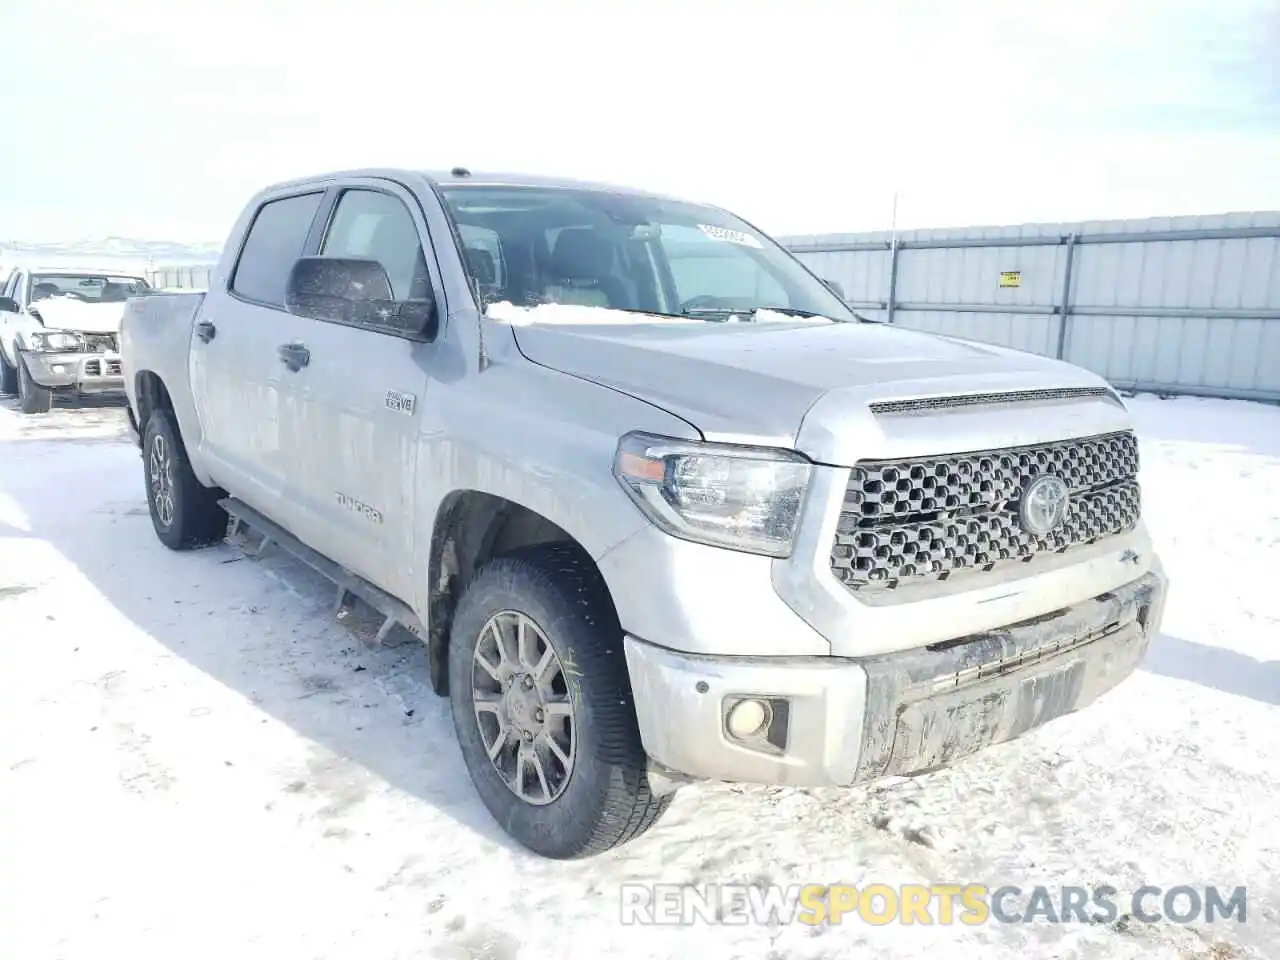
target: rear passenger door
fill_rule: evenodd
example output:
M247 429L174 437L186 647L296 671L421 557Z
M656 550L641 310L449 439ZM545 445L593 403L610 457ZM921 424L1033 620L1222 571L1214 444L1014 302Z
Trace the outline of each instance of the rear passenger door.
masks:
M314 322L288 313L283 305L286 282L295 260L304 253L325 194L314 186L310 191L268 198L255 214L225 288L209 292L198 316L190 351L190 373L202 436L202 451L218 484L279 524L293 530L300 517L290 494L298 456L291 425L297 418L297 375L281 361L279 346L300 339Z
M413 598L414 504L422 408L433 401L430 385L437 354L435 346L376 328L314 319L304 338L310 360L299 381L299 501L312 547L402 599ZM429 290L435 297L442 332L446 306L424 218L415 197L400 186L381 179L355 179L342 183L318 245L320 256L376 259L386 269L395 299L420 298Z

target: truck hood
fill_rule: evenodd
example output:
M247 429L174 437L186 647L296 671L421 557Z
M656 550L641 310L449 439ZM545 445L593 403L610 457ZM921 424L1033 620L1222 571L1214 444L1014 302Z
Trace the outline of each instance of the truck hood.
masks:
M33 302L28 308L37 312L47 328L54 330L61 330L84 333L119 333L126 303L122 302L100 303L89 303L69 297L51 297Z
M936 445L938 424L929 417L898 417L892 431L874 418L870 404L877 402L1031 390L1084 388L1096 391L1090 402L1061 405L1092 407L1089 416L1097 421L1100 405L1110 408L1101 418L1123 424L1123 408L1115 398L1098 396L1107 385L1100 378L1072 365L1006 348L867 323L719 323L666 320L591 323L580 317L562 322L512 324L520 352L536 363L610 387L659 406L691 423L706 439L796 448L818 462L848 466L860 456L910 448L928 432ZM1023 410L1020 423L1002 423L1004 442L1037 442L1047 411ZM991 436L972 415L979 410L951 417L948 428L976 427L975 436ZM1063 422L1063 410L1054 410L1049 429L1077 429Z

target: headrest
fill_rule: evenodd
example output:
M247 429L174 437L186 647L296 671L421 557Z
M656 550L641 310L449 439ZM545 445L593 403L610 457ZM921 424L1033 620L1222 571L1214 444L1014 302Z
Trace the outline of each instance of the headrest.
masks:
M472 275L481 286L490 286L496 282L496 270L493 255L488 249L476 247L467 247L465 252L467 261Z
M371 234L369 241L369 250L383 252L401 247L413 248L421 245L414 222L406 216L386 215L379 220Z
M600 238L598 232L590 228L577 227L562 229L556 239L551 258L551 271L558 278L578 278L603 279L609 275L613 264L613 252L610 246Z

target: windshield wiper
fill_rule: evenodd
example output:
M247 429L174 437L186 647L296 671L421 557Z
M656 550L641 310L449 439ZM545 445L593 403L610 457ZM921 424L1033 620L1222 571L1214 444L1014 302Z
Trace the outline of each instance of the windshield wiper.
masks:
M732 316L738 316L754 318L755 314L761 310L801 318L818 318L830 320L834 322L848 322L819 313L798 308L764 305L747 307L691 307L684 310L684 315L726 321Z
M841 323L850 322L840 318L814 312L791 308L767 307L762 309L768 309L774 312L805 317L819 317ZM883 323L883 321L874 320L856 311L850 309L849 311L858 323Z
M727 320L729 316L740 315L750 315L755 312L753 308L702 307L691 307L683 309L680 315L683 316L716 320Z

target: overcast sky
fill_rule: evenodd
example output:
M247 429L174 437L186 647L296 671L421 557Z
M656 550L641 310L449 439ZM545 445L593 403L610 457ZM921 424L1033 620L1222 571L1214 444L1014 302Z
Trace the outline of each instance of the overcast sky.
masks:
M273 180L349 166L467 167L557 174L626 183L726 205L775 234L888 228L893 194L899 192L898 226L969 225L1280 208L1280 0L1070 0L829 0L680 0L622 4L619 0L309 0L169 0L0 0L0 238L42 240L108 234L179 240L221 239L250 192Z

